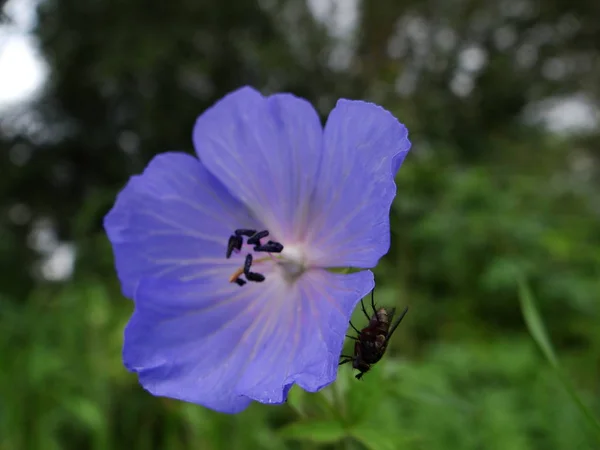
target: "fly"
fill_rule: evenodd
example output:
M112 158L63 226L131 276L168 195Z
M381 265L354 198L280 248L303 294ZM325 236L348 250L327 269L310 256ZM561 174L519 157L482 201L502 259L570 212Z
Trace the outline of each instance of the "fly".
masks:
M357 332L357 336L346 336L355 341L354 352L353 356L345 355L341 355L340 365L351 362L353 368L359 371L355 378L360 379L364 374L370 370L371 366L379 361L385 353L389 340L408 311L407 306L390 328L395 312L395 308L387 309L382 307L377 309L374 302L374 289L371 294L371 306L374 313L370 316L366 311L363 300L361 300L361 307L364 314L369 321L368 326L359 331L350 321L350 326Z

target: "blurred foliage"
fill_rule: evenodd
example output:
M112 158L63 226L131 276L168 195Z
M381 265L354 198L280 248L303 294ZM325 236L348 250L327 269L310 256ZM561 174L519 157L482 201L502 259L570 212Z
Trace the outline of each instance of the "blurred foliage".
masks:
M556 135L531 118L551 99L575 96L597 105L600 94L600 3L586 0L460 0L358 1L358 16L352 35L331 27L336 11L317 21L304 0L175 1L141 0L46 0L39 3L35 34L49 69L48 82L38 98L0 112L0 450L43 449L242 449L246 448L451 449L577 449L600 448L554 372L545 365L527 332L518 302L516 277L528 279L562 365L584 403L600 416L600 208L598 158L599 128ZM101 219L129 176L140 171L155 153L176 149L191 151L191 127L198 114L223 94L243 84L251 84L265 92L291 91L312 101L325 118L338 97L367 99L383 105L409 126L414 147L398 176L398 196L392 208L392 247L377 269L378 303L412 307L383 362L358 383L344 366L336 383L317 395L293 389L288 404L277 408L257 405L234 417L147 395L120 364L121 335L132 306L118 292L109 245L101 229ZM78 256L72 280L54 283L44 276L43 261L62 242L74 243Z
M536 303L530 290L527 285L526 281L521 278L519 281L519 297L524 319L527 325L529 331L533 339L551 367L562 382L563 386L570 396L572 401L579 409L582 416L586 419L588 424L593 430L600 443L600 417L596 417L594 413L578 394L568 378L563 371L561 367L551 342L537 308Z
M117 448L154 449L277 449L344 448L381 450L408 449L495 449L502 450L595 448L583 420L556 377L541 364L533 343L522 336L485 341L463 339L433 344L417 354L404 352L404 357L386 358L359 383L348 366L341 368L337 382L317 394L309 394L297 388L293 389L285 406L252 405L246 412L233 416L216 413L197 406L150 396L137 385L136 377L122 369L120 358L121 329L132 306L127 302L115 301L117 287L98 280L88 280L28 298L26 302L2 305L6 314L0 337L0 351L4 358L0 376L0 432L2 449L113 449ZM392 343L392 353L404 346L399 338ZM400 328L403 338L411 332ZM594 398L585 394L586 402Z

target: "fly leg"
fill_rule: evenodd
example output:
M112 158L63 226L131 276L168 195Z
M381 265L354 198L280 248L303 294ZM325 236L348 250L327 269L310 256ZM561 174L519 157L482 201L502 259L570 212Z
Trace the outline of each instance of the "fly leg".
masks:
M342 361L340 361L338 365L342 365L347 363L353 361L354 358L350 356L346 355L340 355L341 358L343 358Z
M362 333L352 324L351 320L349 323L352 328L356 331L359 336Z
M374 299L374 289L375 289L374 287L371 293L371 304L373 311L374 315L377 316L377 310L375 306Z
M371 319L371 318L367 313L365 308L363 299L361 299L361 308L368 321L372 320Z
M371 305L373 312L373 316L377 322L377 326L379 326L380 325L379 316L377 313L377 311L374 300L374 289L375 289L374 287L371 293Z

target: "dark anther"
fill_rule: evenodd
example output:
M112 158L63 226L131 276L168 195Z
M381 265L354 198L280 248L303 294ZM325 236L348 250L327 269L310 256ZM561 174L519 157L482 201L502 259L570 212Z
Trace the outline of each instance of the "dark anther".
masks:
M229 239L227 247L226 258L230 258L231 255L234 249L241 250L241 249L243 242L242 238L239 236L235 236L231 235Z
M260 245L260 239L261 239L268 236L269 234L270 233L266 230L255 233L252 237L250 237L246 242L250 245Z
M245 236L250 237L256 234L256 230L248 229L238 229L234 232L236 236Z
M261 274L249 271L252 264L253 259L251 254L247 254L244 265L244 272L243 272L246 277L247 280L250 281L257 282L261 282L265 280L265 277Z
M250 268L252 264L253 258L251 254L248 254L245 259L244 268L244 273L248 279L248 275L250 272Z
M244 286L246 283L246 281L240 278L236 278L238 279L235 279L235 283L239 286Z
M261 274L253 272L249 272L245 274L248 281L259 282L263 282L265 279L265 277Z
M282 253L280 252L284 249L283 245L277 242L271 241L269 241L265 244L261 245L257 245L254 247L254 251L259 252Z

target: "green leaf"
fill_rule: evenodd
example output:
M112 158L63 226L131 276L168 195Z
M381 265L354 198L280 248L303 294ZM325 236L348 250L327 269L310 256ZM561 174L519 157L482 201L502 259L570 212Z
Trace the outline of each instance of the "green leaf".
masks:
M329 268L326 270L332 273L343 274L345 274L356 273L365 270L365 269L349 267L331 267L333 268Z
M346 432L343 426L340 422L332 420L312 420L310 421L303 421L294 423L284 427L279 430L280 435L286 439L290 439L314 442L315 443L335 443L340 441L346 436Z
M287 405L293 409L299 416L304 417L306 416L305 407L304 401L306 394L298 385L294 385L288 394L287 401Z
M578 408L596 434L597 439L600 441L600 421L583 401L576 391L568 377L561 369L557 358L539 313L532 295L524 279L520 276L518 280L519 288L519 295L523 316L529 331L532 337L551 366L555 371L564 387L574 403Z
M548 361L554 368L558 368L558 361L549 338L547 334L543 323L539 314L531 293L525 281L519 276L519 295L521 306L523 316L529 331L532 337Z
M67 410L71 412L74 418L75 416L80 424L91 430L97 430L104 429L107 425L103 412L99 406L98 403L83 397L77 397L65 399L64 404Z
M375 427L365 424L361 424L349 430L349 434L355 439L360 442L366 447L371 450L397 450L403 448L405 443L416 439L412 436L408 436L386 431L385 432Z

